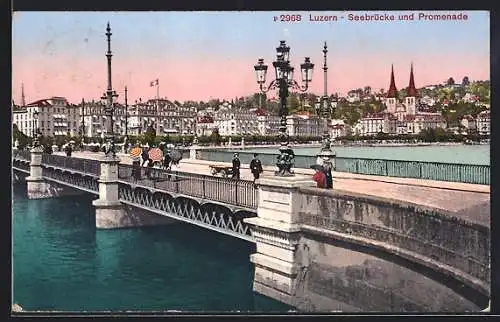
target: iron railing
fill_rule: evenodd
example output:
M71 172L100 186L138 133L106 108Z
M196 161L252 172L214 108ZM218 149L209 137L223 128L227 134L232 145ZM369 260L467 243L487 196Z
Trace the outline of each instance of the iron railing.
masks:
M61 171L55 169L49 168L42 168L42 174L44 178L82 190L91 193L95 194L99 194L99 187L98 178L94 176L78 175L69 175Z
M52 166L62 168L75 170L86 174L90 174L94 176L100 176L100 162L97 160L93 160L78 158L69 157L57 155L47 154L42 154L42 164L48 166Z
M119 185L119 198L121 202L179 220L193 224L238 238L253 242L254 241L248 224L244 223L243 218L256 216L254 212L243 217L240 215L225 213L210 208L200 207L188 202L188 203L167 196L168 192L152 193L143 189L135 190L130 185L125 183Z
M14 159L12 164L12 168L15 168L20 169L26 171L29 173L30 171L30 167L29 163L23 161L26 161L24 160Z
M335 171L372 175L445 181L490 185L490 165L485 165L433 162L378 159L360 158L346 157L336 157L335 162L336 166ZM238 152L242 163L249 163L253 156L253 152L233 149L234 150L200 149L198 155L201 160L224 162L231 162L233 152ZM314 156L296 155L294 161L295 168L309 168L311 164L315 164L318 157ZM259 157L263 165L270 166L274 166L276 162L276 158L277 154L269 153L259 153Z
M152 187L156 189L218 202L253 209L257 209L257 201L258 189L255 189L253 182L245 180L237 180L230 178L223 178L206 175L164 170L165 169L139 167L135 168L133 166L120 164L118 170L119 180L130 183Z
M31 159L31 152L28 150L13 150L12 156L14 160L15 159L30 161Z
M462 164L447 163L392 160L358 158L336 157L335 162L336 171L343 172L372 175L395 177L411 178L468 183L490 185L490 165L484 165Z

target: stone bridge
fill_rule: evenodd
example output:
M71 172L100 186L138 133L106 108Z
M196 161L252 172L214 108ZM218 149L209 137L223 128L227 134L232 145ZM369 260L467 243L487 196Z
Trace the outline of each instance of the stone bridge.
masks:
M254 290L305 311L325 311L452 312L479 311L488 305L490 294L490 194L484 188L444 189L371 182L358 184L370 185L372 194L357 193L347 190L324 190L315 188L309 177L297 175L287 178L264 176L258 182L258 190L252 183L198 174L153 169L149 175L142 172L138 176L136 170L115 160L88 160L45 155L34 151L14 154L13 166L18 176L27 173L28 192L35 198L61 195L68 186L100 196L94 203L96 210L96 226L101 229L163 223L160 218L191 223L255 243L256 250L249 260L255 265ZM383 195L379 190L393 192L392 196Z

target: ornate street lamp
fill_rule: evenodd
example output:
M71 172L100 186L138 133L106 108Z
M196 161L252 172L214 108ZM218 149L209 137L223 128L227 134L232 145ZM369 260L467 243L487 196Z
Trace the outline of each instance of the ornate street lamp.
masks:
M127 86L125 86L125 137L128 142L128 109L127 92L128 94Z
M317 155L318 159L318 163L323 165L325 167L333 170L334 166L332 162L336 155L331 149L331 141L328 127L328 123L334 110L334 102L331 101L328 95L327 88L327 69L328 71L327 62L327 45L325 41L323 50L324 58L324 64L323 68L324 74L324 93L322 97L319 97L316 103L316 109L318 117L323 118L327 123L324 129L322 146L319 154Z
M107 36L108 50L106 55L107 59L107 91L102 95L101 99L106 100L106 105L104 109L106 117L104 131L104 138L106 142L106 146L105 153L106 157L110 157L115 158L116 156L115 148L114 127L113 120L114 104L113 100L117 98L118 94L112 89L111 68L111 60L112 56L111 47L111 40L110 38L112 34L110 26L108 21L105 35Z
M277 57L273 64L275 71L275 79L266 87L265 85L268 66L264 64L264 60L260 58L254 67L256 74L258 83L261 93L265 93L272 89L279 89L280 105L280 118L279 136L281 144L279 150L280 154L277 163L278 171L276 171L276 176L293 176L293 172L291 169L293 166L294 154L293 150L289 147L289 137L287 131L287 118L288 112L286 104L287 97L289 96L289 88L296 89L303 92L307 91L309 83L312 81L312 73L314 66L309 57L305 57L305 61L300 66L303 85L299 85L293 78L294 69L290 64L289 57L290 51L290 47L286 45L286 41L280 41L280 45L276 49L277 53Z
M33 118L32 122L33 122L32 126L33 140L33 147L38 147L40 144L39 140L38 121L38 117L39 113L36 109L33 113Z

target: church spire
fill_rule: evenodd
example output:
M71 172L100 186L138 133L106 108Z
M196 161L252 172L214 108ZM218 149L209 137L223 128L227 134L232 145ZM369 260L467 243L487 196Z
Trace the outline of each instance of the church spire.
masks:
M391 74L390 85L389 89L387 93L387 97L390 98L397 98L397 90L396 88L394 74L393 66L391 63Z
M411 63L410 77L408 89L407 93L407 97L416 97L418 96L418 92L415 86L413 70L413 64Z
M22 84L21 102L22 107L25 107L26 103L25 102L24 84L22 82L21 86Z

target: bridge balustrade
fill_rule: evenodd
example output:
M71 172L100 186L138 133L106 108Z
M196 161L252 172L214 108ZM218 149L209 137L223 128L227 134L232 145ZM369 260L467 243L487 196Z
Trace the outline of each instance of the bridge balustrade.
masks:
M21 161L19 160L21 159L14 159L12 165L13 168L17 168L29 173L30 171L30 167L29 163Z
M468 183L490 185L490 165L462 164L431 162L410 161L360 158L336 157L335 159L336 171L372 175L395 177L411 178Z
M57 155L47 154L42 154L42 165L52 166L60 168L69 169L75 170L83 173L90 174L96 176L100 176L100 162L97 160L93 160L78 158L69 157Z
M230 178L222 178L213 176L174 171L156 168L148 168L140 167L135 170L133 166L120 164L118 172L119 180L139 185L143 185L157 189L175 193L214 201L252 209L257 209L257 201L258 191L255 187L253 182L245 180L237 180Z
M462 219L425 210L408 210L407 206L372 200L359 200L354 197L320 189L312 188L299 188L303 198L303 207L299 213L299 222L304 225L325 229L389 244L433 259L439 262L456 268L486 283L490 284L490 228L466 221Z
M31 152L28 150L13 150L12 157L15 159L30 161L31 159Z

